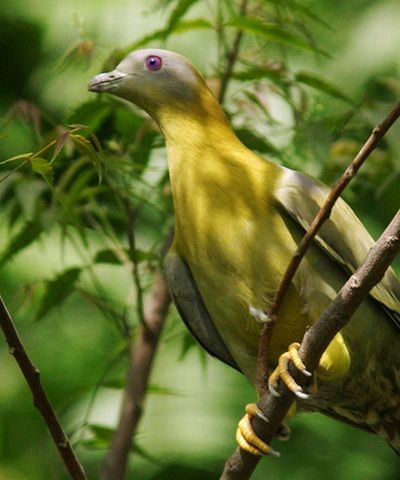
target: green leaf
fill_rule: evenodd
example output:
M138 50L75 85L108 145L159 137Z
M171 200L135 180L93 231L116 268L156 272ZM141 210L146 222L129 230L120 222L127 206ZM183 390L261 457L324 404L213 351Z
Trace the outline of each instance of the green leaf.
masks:
M304 72L300 72L295 75L295 79L297 82L305 84L309 86L333 97L344 101L354 105L353 99L351 99L336 87L330 83L318 76L311 73Z
M320 17L317 15L310 9L300 4L294 0L268 0L268 2L276 5L279 7L286 5L289 10L293 13L299 13L319 23L328 29L333 30L331 26ZM298 20L298 16L295 16L296 20Z
M45 283L45 290L35 317L36 320L42 319L46 315L54 308L62 305L66 300L74 291L75 284L80 276L81 268L72 268L63 272L51 280Z
M108 448L112 438L115 430L112 428L101 425L94 424L89 425L89 431L93 434L92 438L86 439L82 441L82 444L89 448L98 449L106 449Z
M98 449L103 449L108 448L115 431L114 429L109 427L97 424L93 424L89 425L89 431L93 434L93 438L86 440L82 442L85 446ZM131 444L131 450L150 462L154 464L160 464L159 460L154 456L150 454L144 449L136 442L132 441Z
M165 37L165 29L160 29L153 32L152 32L143 37L131 44L126 48L124 48L120 55L120 59L122 59L127 53L127 51L135 50L141 47L146 45L151 42L162 39Z
M98 152L94 148L92 143L86 138L82 135L78 134L71 134L70 137L76 147L80 150L82 154L86 155L95 166L99 177L99 181L101 181L102 175L101 162L101 158Z
M23 159L25 160L30 158L33 154L32 152L28 152L30 153L19 154L4 160L0 162L0 165L2 165L19 160Z
M175 396L179 395L179 393L177 389L162 386L154 384L150 384L147 389L147 394L160 395Z
M49 185L53 185L53 179L54 173L52 165L51 165L46 159L38 157L33 157L30 162L32 170L37 173L39 173L46 181Z
M203 29L209 29L213 28L211 23L204 19L198 18L200 19L195 19L180 21L175 25L173 30L163 29L157 30L143 37L122 50L120 50L113 55L115 62L115 57L119 61L131 51L139 48L157 40L164 40L169 34L176 33L183 33L190 30Z
M167 26L165 30L165 36L174 31L178 23L181 19L187 12L198 0L178 0L175 7L171 13L169 18L167 22Z
M232 27L234 27L245 32L265 39L274 42L294 48L308 51L320 54L329 57L327 53L311 44L301 37L273 23L267 23L260 19L255 17L238 17L230 20L226 25Z
M197 18L199 19L193 19L179 22L175 27L174 29L174 33L186 33L184 32L200 29L212 29L213 27L212 23L207 20L202 18Z
M68 124L82 123L89 127L91 131L97 131L110 114L112 109L112 105L110 102L100 101L98 99L84 103L77 108L68 120Z
M158 256L155 254L149 251L139 250L141 249L136 249L134 253L136 263L139 263L145 261L154 261L158 260Z
M255 150L261 153L271 153L269 154L279 155L279 150L264 138L262 138L258 135L248 130L249 129L235 129L235 132L240 140L249 148L252 150Z
M290 6L289 8L319 23L330 30L334 30L333 29L330 24L325 21L320 17L317 15L310 9L292 0L286 0L287 2ZM276 0L279 4L282 0Z
M117 257L114 251L110 249L103 249L96 253L94 260L95 263L103 263L120 265L121 264L121 260Z
M116 264L121 265L121 260L117 256L113 250L109 249L103 249L96 253L94 260L95 263L103 263ZM138 263L146 261L148 262L153 261L158 261L159 257L155 254L153 252L141 250L142 249L136 249L134 253L134 262ZM128 254L126 250L123 251Z
M196 342L191 334L187 331L184 331L182 337L181 348L179 356L179 360L181 361L185 359L189 352L193 350L197 353L202 367L206 367L208 359L205 350Z
M270 80L275 83L282 85L282 84L286 83L282 77L282 73L279 71L261 66L257 67L253 67L234 73L233 77L237 80L242 81L252 81L266 78Z
M26 223L18 233L14 237L10 239L7 247L1 258L0 263L0 267L13 256L17 254L21 250L25 248L38 238L42 231L42 226L38 220L34 220Z

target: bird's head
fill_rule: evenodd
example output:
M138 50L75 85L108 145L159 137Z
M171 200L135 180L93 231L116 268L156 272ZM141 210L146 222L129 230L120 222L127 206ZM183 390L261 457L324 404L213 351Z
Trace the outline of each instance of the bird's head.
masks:
M95 92L107 92L131 102L148 112L155 120L159 120L160 111L172 110L176 113L180 111L187 112L202 105L204 99L210 96L211 94L203 79L192 64L184 57L171 51L156 49L141 49L131 53L119 63L114 70L96 75L89 83L88 90Z

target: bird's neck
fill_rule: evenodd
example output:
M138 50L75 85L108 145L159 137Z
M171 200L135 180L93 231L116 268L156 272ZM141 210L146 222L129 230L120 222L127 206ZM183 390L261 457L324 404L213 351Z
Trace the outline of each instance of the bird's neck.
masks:
M166 143L169 171L174 203L183 203L181 199L195 192L199 193L203 180L206 176L212 184L218 184L220 178L228 167L226 160L244 147L231 129L218 104L213 115L190 115L190 111L165 116L165 123L161 125ZM175 205L177 216L180 205ZM195 207L188 207L189 211Z
M220 141L239 142L232 130L224 113L220 105L209 89L204 84L203 88L199 88L193 101L182 104L175 103L161 107L156 113L155 118L164 136L168 150L172 149L175 151L179 150L194 151L200 149L204 149L211 144L215 145Z

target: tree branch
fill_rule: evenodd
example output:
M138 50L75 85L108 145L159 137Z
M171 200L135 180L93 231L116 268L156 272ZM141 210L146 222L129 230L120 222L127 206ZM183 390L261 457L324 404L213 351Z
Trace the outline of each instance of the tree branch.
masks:
M383 122L374 128L370 136L357 155L346 169L344 173L333 187L320 210L314 219L308 230L302 239L287 268L279 286L274 296L272 304L268 310L267 314L269 318L269 322L265 324L261 332L257 363L257 387L260 395L265 393L267 383L268 355L269 345L273 329L277 319L278 312L282 303L287 290L298 268L300 263L324 222L329 218L332 209L335 203L347 185L354 177L362 165L389 129L395 122L400 115L400 102L398 102L384 120Z
M88 480L83 468L78 460L50 402L40 380L40 372L31 361L20 339L11 317L1 297L0 298L0 325L9 346L9 350L16 360L23 375L28 384L32 394L34 404L42 416L48 428L60 455L72 479L77 480Z
M123 480L125 473L129 452L132 447L132 438L142 414L144 401L147 389L149 377L157 348L159 337L166 319L171 300L165 279L162 273L158 272L155 276L151 290L144 304L143 316L144 322L140 326L140 330L130 352L130 366L118 425L101 472L101 480Z
M263 329L261 333L257 363L257 385L260 396L259 407L272 422L267 425L255 418L253 424L254 429L258 435L266 441L271 441L273 436L269 432L275 433L293 400L292 395L283 395L278 402L274 402L266 391L268 354L269 344L274 324L285 294L301 261L323 223L329 216L335 202L380 140L394 123L400 115L400 102L398 102L381 124L374 128L369 138L360 151L333 188L299 245L286 271L279 287L275 295L273 303L268 312L271 321ZM238 448L226 463L220 480L232 480L239 479L244 480L249 478L258 463L259 458L249 454ZM304 379L300 379L300 386ZM308 358L306 364L309 365Z
M225 98L226 93L228 85L232 75L234 66L236 62L239 53L240 47L241 42L243 37L243 31L239 29L236 34L235 39L234 37L232 48L227 52L226 59L226 66L225 70L221 79L218 97L218 101L222 104ZM246 14L247 8L248 0L242 0L241 4L239 8L239 16L241 17Z
M305 333L299 352L300 357L310 371L314 371L318 364L321 356L337 332L346 325L355 311L371 290L380 280L400 249L400 209L369 253L364 263L348 280L342 288L335 299L322 315L320 319ZM294 399L294 395L281 381L278 390L280 398L273 397L268 393L264 394L258 402L258 406L271 422L267 423L255 417L253 423L254 430L265 442L271 442L279 426L283 420ZM228 461L220 480L244 480L249 479L260 458L242 451L238 448ZM298 370L291 368L291 374L299 385L304 386L306 379Z

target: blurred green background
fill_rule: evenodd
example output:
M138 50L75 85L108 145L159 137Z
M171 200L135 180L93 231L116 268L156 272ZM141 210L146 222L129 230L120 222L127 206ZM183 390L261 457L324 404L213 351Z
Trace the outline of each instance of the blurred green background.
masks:
M97 478L116 419L128 364L127 347L136 334L138 285L144 296L160 261L160 247L173 222L164 151L161 137L144 115L110 98L96 98L85 89L89 79L139 44L170 48L189 57L208 79L221 79L238 24L238 1L127 0L98 1L5 0L0 15L0 290L34 363L91 479ZM383 119L400 94L399 0L282 0L248 1L248 19L239 57L223 104L240 137L251 147L285 165L303 170L332 184L378 122ZM188 335L175 312L171 311L158 351L143 418L134 441L140 451L132 454L127 479L218 479L225 460L235 447L234 433L245 404L255 400L255 391L243 377L201 352ZM268 458L260 464L253 478L390 480L399 478L399 461L382 440L315 414L292 419L292 440L273 444L282 454L282 459ZM0 480L68 479L17 366L2 340L0 344ZM400 205L400 126L396 124L346 193L346 198L375 236L379 234ZM135 233L135 248L132 253L126 233L131 228ZM100 151L88 129L75 125L87 125L102 143ZM139 286L131 274L133 267L140 276ZM35 156L7 159L33 151Z

